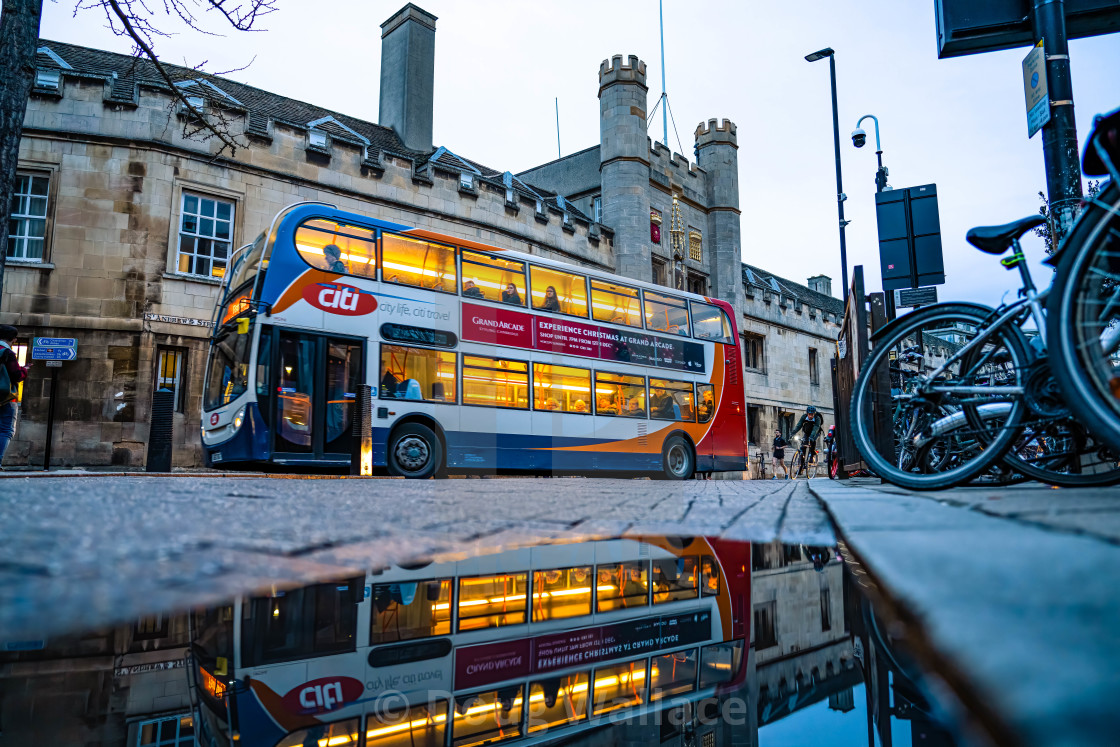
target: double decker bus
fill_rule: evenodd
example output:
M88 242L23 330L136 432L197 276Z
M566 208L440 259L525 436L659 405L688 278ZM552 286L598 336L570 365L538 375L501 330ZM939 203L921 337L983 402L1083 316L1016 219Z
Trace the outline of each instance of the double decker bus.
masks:
M518 549L464 560L384 568L359 577L242 598L232 604L194 613L192 660L202 744L272 747L475 747L493 743L537 744L731 691L745 682L750 610L749 544L705 538L637 537Z
M373 390L373 465L399 476L424 479L452 469L538 473L603 470L652 473L679 480L701 472L746 469L746 427L737 330L731 306L722 301L350 213L323 204L305 203L285 208L253 244L242 248L231 263L216 312L203 396L202 439L208 465L342 466L349 463L358 387L367 383Z

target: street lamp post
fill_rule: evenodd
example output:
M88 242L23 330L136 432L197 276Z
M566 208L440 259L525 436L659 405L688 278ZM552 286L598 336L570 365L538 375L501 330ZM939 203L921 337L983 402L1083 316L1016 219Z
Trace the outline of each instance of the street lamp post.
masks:
M842 182L836 82L836 75L833 49L826 48L805 56L807 62L814 62L827 57L830 65L831 87L834 139L837 200L838 210L840 242L840 254L842 269L842 277L843 299L846 305L848 298L848 278L846 252L846 242L845 227L850 222L844 219L844 203L846 196L843 192Z

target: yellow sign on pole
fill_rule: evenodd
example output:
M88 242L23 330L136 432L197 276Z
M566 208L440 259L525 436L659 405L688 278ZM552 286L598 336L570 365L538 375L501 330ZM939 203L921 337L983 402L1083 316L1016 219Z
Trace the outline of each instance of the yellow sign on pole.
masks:
M1044 47L1044 40L1040 39L1035 46L1022 61L1026 107L1028 122L1028 137L1029 139L1043 126L1051 120L1046 72L1046 63Z

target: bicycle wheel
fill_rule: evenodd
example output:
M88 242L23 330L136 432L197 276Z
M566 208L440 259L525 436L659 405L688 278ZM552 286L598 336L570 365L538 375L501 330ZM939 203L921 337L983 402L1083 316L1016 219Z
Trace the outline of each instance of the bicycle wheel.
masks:
M1112 183L1085 210L1062 245L1062 251L1048 301L1047 340L1054 375L1070 408L1080 421L1116 453L1120 451L1120 185Z
M1120 483L1120 456L1073 419L1061 418L1047 422L1028 420L1019 437L1005 455L1003 460L1006 465L1026 476L1048 484L1066 487L1088 487L1105 486Z
M997 461L1016 438L1025 407L1022 392L1029 356L1024 337L1018 328L1009 324L989 330L990 312L981 306L948 303L927 307L896 320L886 337L878 341L862 367L852 394L851 415L854 439L861 455L880 478L909 489L922 490L947 488L973 479ZM925 354L916 371L907 371L899 388L885 388L883 382L892 350L899 359L921 339Z

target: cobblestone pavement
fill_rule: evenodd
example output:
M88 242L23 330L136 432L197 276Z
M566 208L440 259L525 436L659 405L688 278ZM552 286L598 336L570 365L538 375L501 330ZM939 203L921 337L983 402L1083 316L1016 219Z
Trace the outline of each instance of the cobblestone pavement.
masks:
M225 599L251 589L341 576L351 571L420 558L473 554L540 542L651 534L723 536L740 540L835 544L830 522L804 481L662 481L573 478L461 479L431 482L382 479L90 475L84 477L0 477L0 642L129 620L141 615Z

